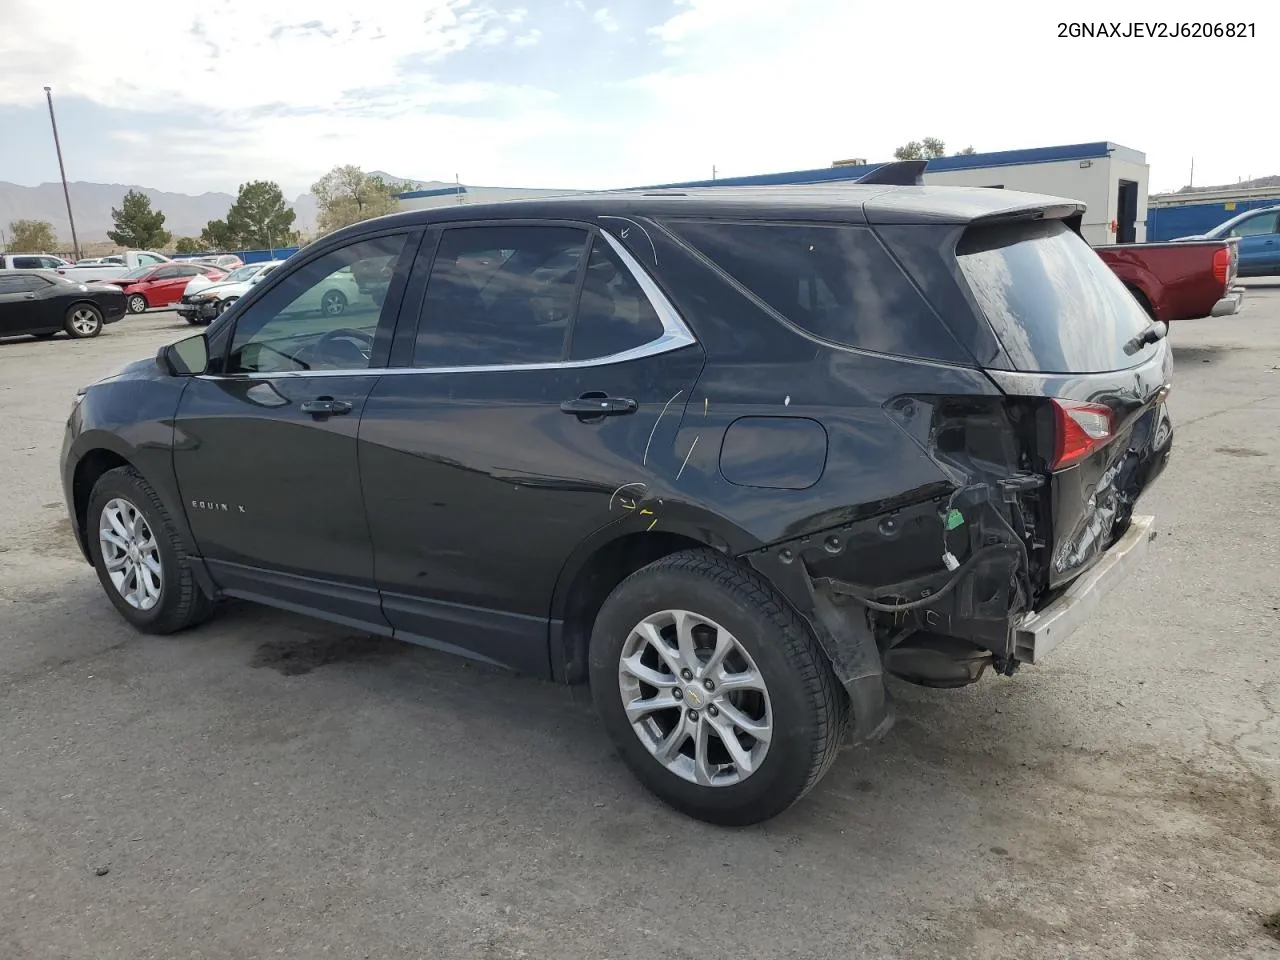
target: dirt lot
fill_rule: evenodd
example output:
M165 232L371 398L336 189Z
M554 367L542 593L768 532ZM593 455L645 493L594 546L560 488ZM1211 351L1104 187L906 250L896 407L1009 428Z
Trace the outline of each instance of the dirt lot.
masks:
M416 648L346 634L302 618L236 605L199 631L171 639L139 637L115 615L71 541L56 470L62 429L73 389L189 330L169 312L125 319L92 342L0 341L0 958L149 958L705 958L1244 958L1280 956L1265 919L1280 908L1280 585L1280 283L1255 283L1241 317L1183 324L1174 331L1176 452L1170 469L1141 506L1159 514L1162 530L1146 569L1109 597L1094 623L1041 666L954 693L898 686L899 723L883 744L850 750L806 802L765 827L730 832L682 819L647 797L615 759L582 693L498 673Z

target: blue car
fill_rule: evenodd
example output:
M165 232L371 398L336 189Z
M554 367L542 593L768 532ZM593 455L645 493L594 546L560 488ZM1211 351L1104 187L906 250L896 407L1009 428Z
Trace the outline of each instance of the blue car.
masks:
M1240 237L1238 246L1239 260L1238 277L1250 277L1280 275L1280 205L1266 208L1248 210L1230 219L1201 235L1176 238L1180 240L1218 239L1230 237Z

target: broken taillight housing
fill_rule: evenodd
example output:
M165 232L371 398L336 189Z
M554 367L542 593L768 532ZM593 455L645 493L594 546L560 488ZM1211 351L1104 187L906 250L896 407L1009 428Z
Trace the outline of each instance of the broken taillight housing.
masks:
M1114 417L1111 409L1103 405L1074 401L1055 399L1053 403L1055 422L1055 453L1050 468L1056 470L1073 465L1103 446L1113 437Z
M1215 251L1212 258L1212 265L1213 275L1216 281L1224 286L1227 284L1230 261L1230 250L1224 247Z

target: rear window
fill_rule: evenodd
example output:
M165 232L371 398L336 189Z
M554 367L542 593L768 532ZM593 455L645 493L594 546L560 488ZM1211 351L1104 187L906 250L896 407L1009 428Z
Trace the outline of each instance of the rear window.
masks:
M1149 317L1102 259L1077 235L1060 221L969 229L957 246L957 258L967 284L1017 370L1059 373L1099 372L1127 368L1141 361L1145 352L1127 356L1122 346L1151 322Z
M950 361L973 362L962 355L958 345L871 230L867 227L781 223L670 221L665 225L793 324L824 340L869 351Z

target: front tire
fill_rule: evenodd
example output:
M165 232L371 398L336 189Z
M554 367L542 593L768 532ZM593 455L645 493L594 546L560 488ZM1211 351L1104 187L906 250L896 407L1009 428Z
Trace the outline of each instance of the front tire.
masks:
M220 301L216 309L216 316L220 316L234 304L238 299L238 297L231 297Z
M79 303L73 305L69 308L64 321L64 329L70 337L80 339L96 337L101 333L103 326L103 316L101 312L96 306L86 303Z
M344 313L348 304L347 297L339 290L333 289L325 292L321 298L320 311L324 316L338 316Z
M145 312L148 308L149 304L144 295L140 294L133 294L128 297L127 304L127 309L130 314L135 314Z
M590 678L597 711L626 764L647 788L674 808L698 820L739 827L774 817L803 797L826 773L847 730L848 702L810 628L761 576L716 552L699 549L670 555L632 574L611 593L597 617L590 645Z
M116 609L142 633L167 634L192 626L210 615L213 604L197 585L192 565L183 547L176 527L153 487L132 467L119 467L102 475L91 492L86 517L86 532L92 561L103 587Z

